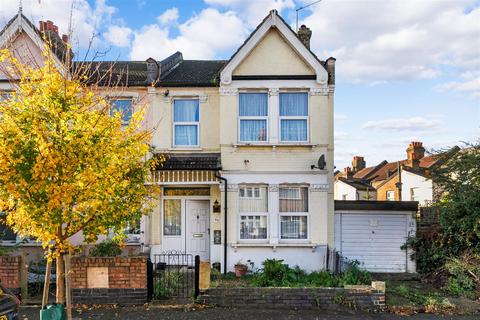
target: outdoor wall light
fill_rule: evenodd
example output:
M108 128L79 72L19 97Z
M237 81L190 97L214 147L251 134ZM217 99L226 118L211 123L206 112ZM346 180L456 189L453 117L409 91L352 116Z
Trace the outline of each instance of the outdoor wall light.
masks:
M213 213L220 213L221 209L221 207L218 201L219 200L215 200L214 204L213 205Z

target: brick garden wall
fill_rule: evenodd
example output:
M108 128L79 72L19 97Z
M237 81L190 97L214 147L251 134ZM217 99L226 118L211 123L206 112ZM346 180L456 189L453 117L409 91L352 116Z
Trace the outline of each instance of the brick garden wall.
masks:
M336 309L341 306L363 309L374 310L382 309L385 305L385 292L368 286L358 286L358 288L214 288L210 289L198 299L203 303L223 307L240 307L261 308L314 309L312 308L329 309Z
M147 282L147 257L112 257L104 258L82 257L77 257L71 259L71 265L72 271L71 275L72 295L73 303L98 304L142 304L146 302L148 297ZM100 268L108 268L108 286L102 288L88 287L88 269L93 267Z
M9 289L15 294L20 293L21 283L20 279L21 277L21 256L0 256L0 282L4 286Z

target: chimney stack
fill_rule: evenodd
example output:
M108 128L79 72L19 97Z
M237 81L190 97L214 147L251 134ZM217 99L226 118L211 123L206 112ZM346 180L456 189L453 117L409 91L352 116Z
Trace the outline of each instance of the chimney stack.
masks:
M352 165L353 173L354 173L358 172L366 167L366 163L363 156L354 156L353 158Z
M345 167L344 170L343 176L347 179L349 179L353 178L353 173L351 168L349 167Z
M416 141L412 141L406 150L407 154L407 165L412 168L417 168L419 165L420 159L422 159L423 158L425 154L425 150L423 146L422 142Z
M40 21L39 24L39 28L41 32L52 31L58 34L58 26L55 25L52 21L48 20L46 21Z
M307 27L305 25L301 25L297 33L302 43L309 49L310 49L310 40L312 35L312 31Z

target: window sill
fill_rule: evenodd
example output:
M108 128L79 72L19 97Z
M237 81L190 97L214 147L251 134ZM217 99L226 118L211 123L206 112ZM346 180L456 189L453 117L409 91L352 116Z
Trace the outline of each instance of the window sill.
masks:
M169 148L166 150L171 151L201 151L204 149L200 147L172 147L174 148Z
M277 248L311 248L313 253L315 251L317 247L322 246L322 245L315 243L303 242L293 243L295 242L285 243L279 243L275 244L269 243L258 243L253 242L249 243L231 243L230 245L236 252L238 248L272 248L273 251L276 251Z
M277 143L273 144L267 143L244 143L232 144L232 147L236 148L239 147L269 147L273 148L282 147L307 147L312 148L320 146L319 144L303 143L299 142L301 143Z

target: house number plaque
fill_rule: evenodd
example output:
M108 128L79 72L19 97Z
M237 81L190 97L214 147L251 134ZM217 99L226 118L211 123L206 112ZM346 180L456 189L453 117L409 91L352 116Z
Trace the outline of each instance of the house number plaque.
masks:
M220 245L221 243L221 230L214 230L214 244L216 245Z

